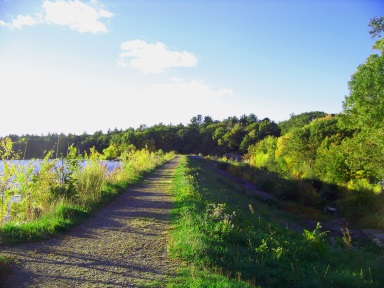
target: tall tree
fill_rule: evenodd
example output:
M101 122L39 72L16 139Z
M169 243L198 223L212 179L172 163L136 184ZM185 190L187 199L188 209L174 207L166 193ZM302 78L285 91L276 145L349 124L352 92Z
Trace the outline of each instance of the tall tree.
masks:
M382 156L384 149L383 133L384 128L384 43L381 34L384 30L384 17L376 17L371 20L370 25L372 29L370 33L373 38L379 37L374 46L380 53L370 55L364 64L360 65L349 83L350 95L346 97L343 103L344 113L342 119L343 126L355 130L354 138L343 143L351 151L345 161L348 165L352 176L366 178L373 182L384 179L384 160Z
M378 129L384 127L384 65L383 46L378 45L383 39L376 41L374 48L379 50L379 54L374 54L368 57L367 61L359 66L357 70L352 76L351 80L349 83L350 95L345 97L345 101L343 102L344 118L344 126L360 129ZM384 17L372 19L370 25L372 27L371 34L376 37L381 37L384 27L383 28Z

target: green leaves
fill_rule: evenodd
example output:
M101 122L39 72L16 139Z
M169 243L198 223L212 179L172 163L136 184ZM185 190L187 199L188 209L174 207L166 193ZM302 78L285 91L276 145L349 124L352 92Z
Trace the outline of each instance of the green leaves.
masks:
M3 139L1 139L0 144L0 159L5 160L15 160L20 158L18 153L13 150L13 143L11 139L12 138L7 137Z
M372 38L379 37L381 37L381 34L384 30L384 17L376 17L372 18L369 24L370 28L371 26L371 31L368 33L370 33Z
M384 127L384 55L370 55L365 64L360 65L349 83L350 95L346 97L343 103L344 115L343 120L344 125L351 128L363 129L378 129Z

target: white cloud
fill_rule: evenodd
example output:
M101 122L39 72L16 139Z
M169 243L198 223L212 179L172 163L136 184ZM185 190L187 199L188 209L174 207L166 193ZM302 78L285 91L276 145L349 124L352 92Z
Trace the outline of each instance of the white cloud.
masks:
M24 25L25 26L32 26L40 23L41 21L40 19L31 17L30 15L22 16L24 15L19 15L14 19L12 19L12 21L7 23L7 22L0 20L0 26L8 27L9 28L14 29L12 28L22 29Z
M103 18L109 18L114 15L110 12L100 8L94 3L86 4L78 0L72 1L64 1L63 0L54 2L48 1L43 1L43 8L45 12L45 21L49 24L54 24L62 26L68 26L72 29L82 33L86 32L95 33L104 33L108 31L106 25L100 20Z
M165 44L158 42L154 44L149 44L142 40L133 40L131 41L127 41L121 44L121 48L124 52L120 53L118 62L118 66L126 67L128 64L133 68L138 70L145 74L153 73L154 74L162 73L167 69L175 67L195 67L197 64L197 59L194 54L186 51L169 51Z
M94 34L99 33L104 33L108 32L106 25L101 20L106 18L110 18L114 15L105 9L101 8L97 1L92 1L86 4L78 0L65 1L65 0L54 1L44 0L42 6L42 11L40 15L34 17L27 15L19 15L11 21L7 22L0 20L0 26L21 29L25 26L31 26L43 23L69 27L71 29L83 33L89 32Z

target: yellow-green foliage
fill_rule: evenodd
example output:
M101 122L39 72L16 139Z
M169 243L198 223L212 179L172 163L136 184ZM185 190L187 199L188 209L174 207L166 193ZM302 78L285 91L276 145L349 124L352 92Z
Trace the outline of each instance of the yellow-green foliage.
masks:
M39 163L39 171L32 175L32 183L30 192L26 195L22 195L22 198L26 198L31 197L30 202L31 209L36 208L43 211L49 207L51 200L51 192L53 187L59 185L59 180L54 170L55 164L57 160L50 160L53 152L49 152L44 158L43 161Z
M249 148L250 160L250 164L260 169L265 168L269 170L275 170L276 166L275 153L277 145L277 138L272 136L268 136L259 142L255 145Z
M53 151L48 152L43 160L31 160L24 164L13 161L17 158L17 154L12 149L13 142L7 138L0 142L0 155L4 161L3 166L3 172L0 176L0 224L7 222L9 218L14 222L29 222L50 211L55 211L57 203L68 202L74 202L78 204L88 206L98 202L102 197L104 185L108 183L129 183L141 176L144 172L148 172L164 162L174 157L176 153L151 152L146 149L139 150L129 147L122 153L120 167L110 173L101 160L105 156L97 152L95 148L91 148L89 153L84 154L83 165L79 164L81 160L76 154L76 148L70 148L68 157L60 168L54 167L58 159L52 159ZM11 198L18 194L22 201L15 201L11 203Z
M18 159L20 158L19 153L15 152L13 149L13 143L12 141L8 136L0 141L0 159L3 160L13 160Z
M117 159L119 155L119 151L120 152L117 145L112 143L113 144L110 144L108 148L104 149L103 148L104 159Z
M311 166L308 162L300 162L302 163L298 164L296 169L293 169L292 175L294 179L313 179L315 178L314 171Z
M352 180L347 183L347 187L349 190L362 191L362 190L371 191L375 193L376 194L378 194L382 192L382 187L378 184L372 184L366 179L361 179L357 178L357 179Z
M0 219L2 220L5 216L7 212L8 204L12 196L13 192L12 175L14 175L15 169L16 167L11 163L3 162L3 172L0 178L1 207L0 208Z
M107 179L107 167L100 162L100 155L95 149L91 149L89 155L85 155L86 162L85 167L76 170L74 174L75 184L76 189L78 198L80 202L86 202L91 199L94 200L101 197L101 193L103 185Z
M120 157L121 163L121 169L116 170L113 177L114 177L120 181L123 181L130 178L131 179L138 177L141 173L149 171L159 165L175 156L175 152L168 153L166 154L160 150L159 152L154 152L147 150L149 149L135 150L130 149L123 152Z
M25 165L19 165L17 161L18 155L12 149L12 142L7 138L1 141L1 155L3 160L8 160L3 162L3 171L0 177L0 193L1 199L0 218L0 222L4 222L9 215L15 221L28 221L37 217L49 208L51 199L51 191L54 186L58 185L58 180L53 170L56 160L50 160L52 152L48 152L42 161L38 163L32 159ZM11 202L12 198L18 194L21 198L21 202Z
M265 167L269 157L269 155L265 153L256 153L255 155L251 157L251 163L255 165L254 166L258 168L262 168Z

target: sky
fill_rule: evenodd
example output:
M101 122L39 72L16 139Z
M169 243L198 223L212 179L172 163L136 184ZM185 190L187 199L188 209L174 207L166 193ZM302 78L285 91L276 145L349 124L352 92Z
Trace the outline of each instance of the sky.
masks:
M193 117L200 114L221 121L229 117L254 114L260 119L267 117L277 123L304 112L321 111L328 113L340 113L345 96L349 95L348 82L359 65L364 63L369 55L376 53L372 48L374 41L369 34L369 20L383 15L384 1L376 0L144 0L0 0L0 136L33 134L44 135L50 133L79 134L118 129L138 128L142 124L152 126L161 123L167 125L188 124Z

